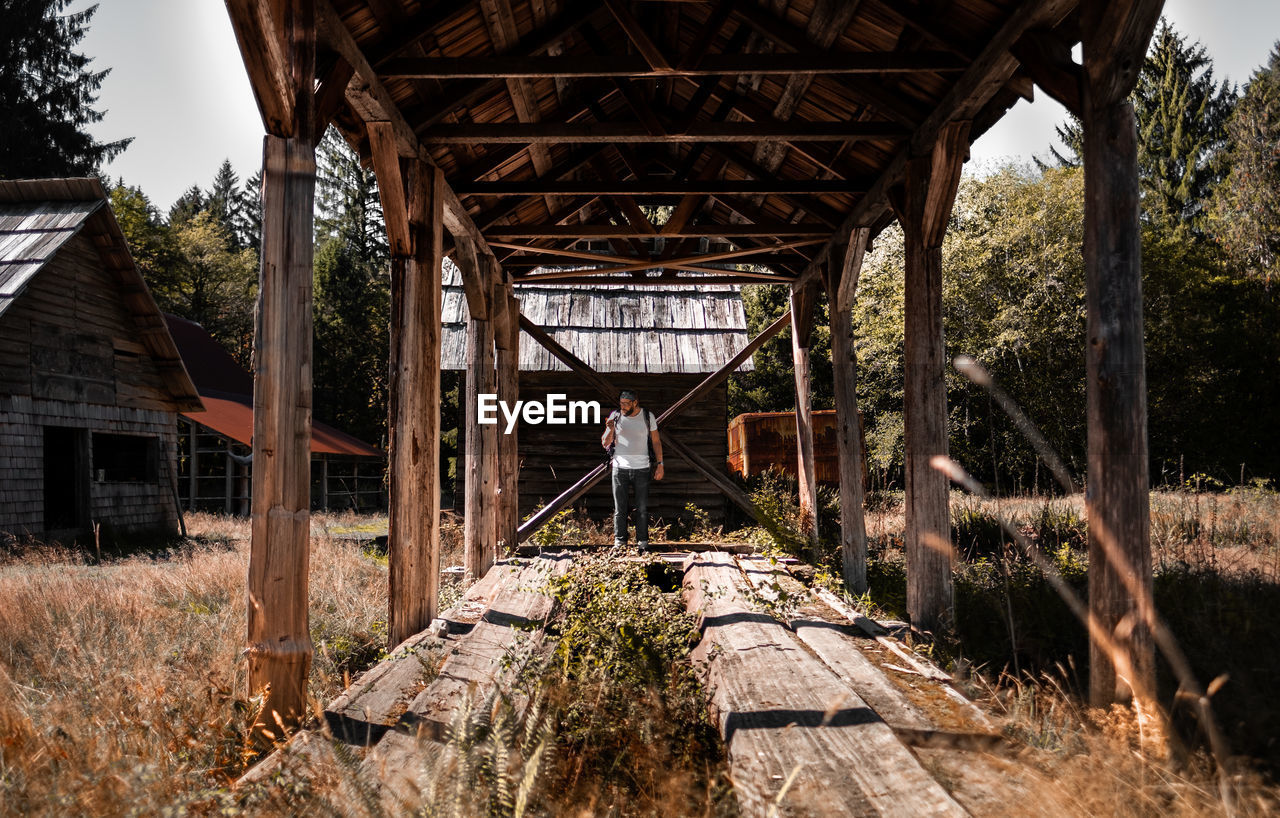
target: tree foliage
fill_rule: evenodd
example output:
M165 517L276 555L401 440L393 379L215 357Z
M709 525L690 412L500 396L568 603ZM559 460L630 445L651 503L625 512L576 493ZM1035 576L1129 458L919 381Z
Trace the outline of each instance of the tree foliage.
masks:
M314 273L314 336L313 340L314 402L316 414L375 444L385 434L387 417L390 291L387 270L387 249L375 175L360 165L359 159L332 129L322 141L318 151L316 250Z
M1210 208L1213 234L1223 245L1237 270L1260 277L1268 283L1280 275L1280 46L1279 42L1273 49L1266 64L1253 75L1228 121L1227 176L1215 191Z
M1167 20L1162 19L1130 97L1138 124L1138 163L1144 220L1163 229L1187 230L1197 235L1204 231L1205 204L1214 185L1223 177L1226 125L1236 98L1235 88L1214 82L1212 60L1199 42L1188 43ZM1051 145L1050 151L1059 167L1079 167L1082 161L1083 133L1081 120L1073 116L1055 129L1066 150L1060 151Z
M0 178L30 178L91 175L129 144L130 138L102 144L87 133L86 127L101 120L104 114L95 108L98 90L109 70L90 71L90 59L75 50L98 6L94 5L77 13L62 14L71 0L0 0L0 143Z

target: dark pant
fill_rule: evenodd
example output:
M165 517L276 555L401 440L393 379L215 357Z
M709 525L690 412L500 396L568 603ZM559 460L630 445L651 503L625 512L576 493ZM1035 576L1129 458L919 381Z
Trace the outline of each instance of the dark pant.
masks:
M614 540L626 543L627 536L628 488L634 487L636 511L636 542L648 544L648 516L647 503L651 474L648 468L636 469L614 468L612 475L612 487L615 506L614 523Z

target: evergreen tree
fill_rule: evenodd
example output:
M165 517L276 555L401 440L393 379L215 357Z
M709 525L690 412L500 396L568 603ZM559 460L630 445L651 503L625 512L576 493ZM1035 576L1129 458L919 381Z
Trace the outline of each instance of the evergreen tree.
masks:
M110 70L89 71L90 59L75 50L97 8L96 4L78 13L61 14L71 0L0 0L0 171L0 178L24 178L91 175L129 144L130 138L102 144L87 133L85 127L101 120L104 114L94 108L101 83Z
M390 299L386 243L374 173L360 166L359 159L333 130L328 131L317 152L317 249L315 259L314 298L313 398L316 416L333 422L356 435L375 443L381 440L386 429Z
M1214 82L1212 61L1201 43L1189 43L1162 19L1132 95L1139 128L1138 141L1144 212L1148 220L1158 227L1190 229L1195 235L1203 231L1203 210L1213 186L1221 179L1223 163L1220 158L1227 139L1226 124L1237 94L1226 82L1218 84Z
M1212 231L1241 272L1260 276L1268 283L1280 275L1280 46L1278 42L1265 65L1254 73L1228 123L1227 177L1215 190L1211 206Z
M259 169L246 180L244 188L244 217L245 243L247 247L260 254L261 248L262 216L261 187L261 169Z
M1223 151L1226 144L1226 123L1235 101L1235 90L1225 83L1214 83L1212 61L1200 43L1188 43L1167 20L1162 19L1131 95L1138 126L1138 165L1145 220L1164 229L1185 229L1198 236L1204 229L1204 203L1224 172ZM1082 161L1083 133L1081 121L1073 116L1055 130L1065 150L1049 147L1055 164L1060 167L1079 167ZM1049 164L1036 160L1042 171Z
M173 273L175 256L172 238L168 228L161 218L159 212L140 188L128 186L121 181L110 188L109 195L112 209L130 248L133 258L151 289L165 291L173 288L170 279Z
M230 239L232 249L241 250L248 246L248 225L246 221L246 197L239 184L239 179L228 159L224 159L214 179L208 194L207 208L225 229Z
M171 226L176 228L180 224L191 221L200 213L209 209L209 202L206 194L198 185L193 184L171 205L168 216L168 221Z

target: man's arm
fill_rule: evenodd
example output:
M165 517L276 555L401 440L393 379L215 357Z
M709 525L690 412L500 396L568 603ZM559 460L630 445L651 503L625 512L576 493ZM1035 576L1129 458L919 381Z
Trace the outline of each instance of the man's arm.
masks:
M651 430L650 435L653 448L656 459L656 466L654 476L654 480L661 480L664 475L663 456L662 444L659 432L656 430Z
M602 448L606 449L613 444L616 435L615 420L616 415L611 413L606 422L606 427L602 435L601 442Z

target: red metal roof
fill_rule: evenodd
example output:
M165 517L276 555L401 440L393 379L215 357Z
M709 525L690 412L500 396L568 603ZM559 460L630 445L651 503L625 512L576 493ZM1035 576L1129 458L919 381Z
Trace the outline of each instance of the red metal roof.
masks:
M251 445L253 414L251 399L216 398L203 396L206 412L183 412L183 416L222 435L245 445ZM330 454L381 457L380 451L357 439L323 423L312 421L311 454Z
M183 416L241 444L251 445L253 427L252 376L238 365L227 351L198 324L166 313L165 318L169 330L205 406L205 412L186 412ZM375 457L382 457L383 453L374 447L333 427L313 419L311 446L312 454L332 454Z

